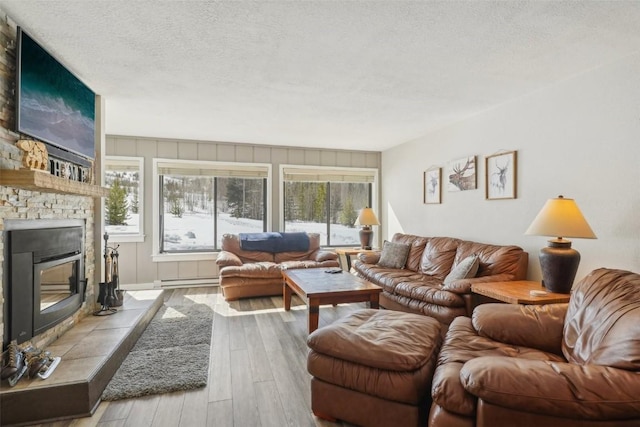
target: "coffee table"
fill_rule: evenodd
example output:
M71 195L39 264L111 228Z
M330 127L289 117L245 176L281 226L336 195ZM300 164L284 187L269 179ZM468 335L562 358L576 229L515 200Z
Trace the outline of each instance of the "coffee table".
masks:
M283 270L283 283L284 310L290 311L292 291L306 301L308 309L308 333L312 332L318 328L319 314L319 305L324 304L330 304L364 302L369 302L371 308L379 308L379 296L382 288L356 276L345 272L335 274L327 273L327 269L321 268Z

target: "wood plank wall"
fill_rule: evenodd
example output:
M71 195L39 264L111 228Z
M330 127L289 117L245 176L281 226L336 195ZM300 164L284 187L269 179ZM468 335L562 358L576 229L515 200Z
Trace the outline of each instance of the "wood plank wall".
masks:
M121 257L120 272L122 284L142 284L151 283L157 280L181 280L217 277L217 270L214 261L197 261L153 262L151 257L153 249L152 187L153 179L153 158L159 158L235 162L249 162L268 163L272 164L271 201L270 217L272 230L279 230L279 165L284 164L365 168L374 168L381 169L381 152L320 149L218 142L106 135L106 155L113 156L144 157L144 227L145 241L138 243L121 243L120 252Z

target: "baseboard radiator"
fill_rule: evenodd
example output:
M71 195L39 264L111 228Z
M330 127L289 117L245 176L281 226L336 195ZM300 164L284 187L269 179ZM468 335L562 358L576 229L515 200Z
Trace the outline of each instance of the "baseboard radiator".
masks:
M196 287L219 286L219 278L201 278L199 279L179 279L157 280L153 281L153 289L162 289L183 288Z

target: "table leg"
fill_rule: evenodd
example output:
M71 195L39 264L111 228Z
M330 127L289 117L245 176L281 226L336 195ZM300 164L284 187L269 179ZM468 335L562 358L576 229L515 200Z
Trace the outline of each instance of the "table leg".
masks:
M284 309L285 311L289 311L291 307L292 291L291 289L286 282L283 282L283 293Z
M372 293L370 299L370 308L374 309L378 309L379 307L379 293Z
M308 302L308 332L310 333L314 331L318 328L319 320L319 301L311 299Z

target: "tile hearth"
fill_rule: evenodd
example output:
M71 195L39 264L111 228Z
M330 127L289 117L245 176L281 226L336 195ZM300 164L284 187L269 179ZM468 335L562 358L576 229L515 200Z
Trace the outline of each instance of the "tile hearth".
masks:
M163 290L149 290L145 291L127 291L123 305L114 316L87 316L47 348L53 356L60 356L62 360L57 368L47 380L23 378L15 387L9 387L5 380L0 386L0 422L2 426L8 425L34 423L90 415L98 404L103 390L113 375L163 302Z

